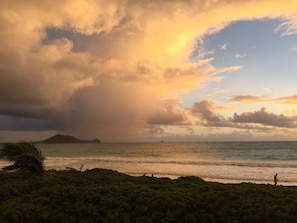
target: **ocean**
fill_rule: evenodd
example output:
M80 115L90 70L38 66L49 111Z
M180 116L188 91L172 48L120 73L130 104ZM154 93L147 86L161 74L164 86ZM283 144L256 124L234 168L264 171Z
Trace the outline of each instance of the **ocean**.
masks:
M83 169L102 168L115 170L127 174L135 176L143 176L168 177L173 179L183 176L197 176L207 181L226 183L237 183L246 182L266 184L273 184L274 175L278 173L279 185L297 185L297 142L179 142L156 142L154 143L111 143L89 144L37 144L37 147L41 149L46 158L45 163L46 169L63 169L68 168ZM0 161L0 166L6 165L5 161Z

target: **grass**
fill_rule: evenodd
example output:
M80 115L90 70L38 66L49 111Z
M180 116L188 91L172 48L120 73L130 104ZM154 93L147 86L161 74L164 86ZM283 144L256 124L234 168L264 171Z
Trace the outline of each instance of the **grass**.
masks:
M82 172L71 170L59 171L51 170L46 172L46 176L36 176L18 172L0 172L0 222L62 222L66 223L75 222L167 222L273 222L297 222L296 214L297 206L297 187L263 185L246 183L238 184L230 184L208 183L197 177L183 177L173 180L167 178L135 177L104 169L95 169Z

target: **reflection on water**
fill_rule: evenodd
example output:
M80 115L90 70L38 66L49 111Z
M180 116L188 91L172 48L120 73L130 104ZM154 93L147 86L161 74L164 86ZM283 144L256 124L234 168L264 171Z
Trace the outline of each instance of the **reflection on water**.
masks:
M157 176L176 178L180 176L198 176L206 180L224 182L242 182L273 183L273 177L275 173L278 173L280 184L287 185L297 185L297 142L291 142L220 142L210 143L112 143L90 144L64 144L38 145L46 157L45 163L46 169L64 169L68 167L79 169L83 163L85 169L99 168L112 169L125 173L139 176L145 174ZM7 164L0 161L0 167Z

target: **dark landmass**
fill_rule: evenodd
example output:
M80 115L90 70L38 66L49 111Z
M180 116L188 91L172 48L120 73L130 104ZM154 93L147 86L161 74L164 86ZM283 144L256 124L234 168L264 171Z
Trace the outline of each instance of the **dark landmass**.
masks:
M282 222L297 222L296 214L297 206L297 187L264 185L247 183L233 184L208 183L197 177L183 177L173 180L167 178L141 177L135 177L104 169L95 169L82 172L73 169L61 171L51 170L47 171L45 176L40 177L18 172L0 172L0 223L27 222L65 222L69 223L80 222L145 222L149 223L158 222L208 222L238 222L242 223L249 222L271 222L275 223Z
M102 142L98 139L88 140L81 140L76 138L72 136L66 135L56 134L58 135L56 135L44 140L36 142L34 143L42 143L46 144L46 143L50 144L67 143L98 143Z

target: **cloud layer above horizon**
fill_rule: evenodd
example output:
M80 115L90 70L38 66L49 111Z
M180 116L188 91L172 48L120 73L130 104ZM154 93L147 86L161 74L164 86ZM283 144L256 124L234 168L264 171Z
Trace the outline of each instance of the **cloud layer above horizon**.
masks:
M79 0L47 1L28 0L24 1L1 0L0 5L0 57L0 129L3 133L12 132L29 131L33 132L50 131L64 132L86 138L98 137L104 141L129 141L141 138L179 136L202 137L206 128L224 130L217 135L227 135L244 130L262 136L273 131L280 130L296 134L297 122L296 95L289 95L285 97L266 97L248 94L244 95L235 95L227 101L224 106L218 106L214 100L208 98L198 101L194 100L191 106L184 106L181 96L206 87L209 83L219 82L228 74L245 68L241 65L227 66L218 68L212 64L213 56L211 52L205 52L203 43L206 36L220 31L232 23L242 20L269 19L279 19L281 24L274 30L281 35L297 35L297 1L270 1L266 0L250 1L221 0L163 1L152 0L144 1L120 0L85 1ZM271 108L263 106L256 110L240 112L233 106L239 103L248 104L267 102L294 104L294 109L287 114L277 113ZM222 45L226 49L229 45Z

